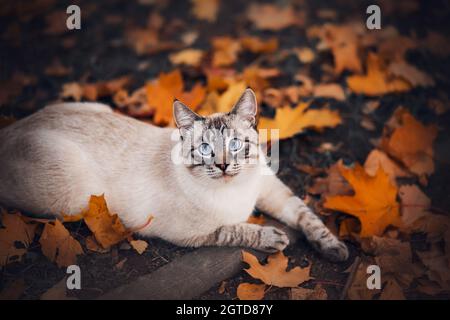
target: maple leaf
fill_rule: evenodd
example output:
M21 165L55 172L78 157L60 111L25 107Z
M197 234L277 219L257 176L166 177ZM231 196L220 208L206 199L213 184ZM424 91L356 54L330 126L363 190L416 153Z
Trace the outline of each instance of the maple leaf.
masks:
M93 196L90 197L88 209L81 214L86 224L94 235L96 240L102 247L106 249L119 242L127 238L132 233L126 230L119 218L117 214L112 214L110 213L105 200L104 195L98 196Z
M435 84L434 80L429 75L404 61L397 61L390 64L388 68L390 74L401 77L410 83L413 87L421 86L426 87L430 86L434 86Z
M267 4L251 4L247 12L248 19L254 24L257 29L266 30L273 30L275 31L283 29L290 26L297 25L299 22L298 16L291 6L280 7L275 5Z
M369 53L367 60L367 75L355 75L347 77L347 86L355 93L360 94L364 94L368 96L376 96L394 92L403 92L411 90L411 86L407 81L400 77L396 77L389 74L381 58L373 53Z
M264 265L261 265L255 256L245 251L242 251L242 260L250 265L250 268L244 270L254 278L262 281L268 285L273 285L279 287L296 287L302 283L312 279L310 273L311 265L302 269L298 266L286 272L288 265L288 258L281 252L276 253L268 257L268 263Z
M237 289L237 297L241 300L260 300L264 298L266 285L264 284L262 284L240 283Z
M181 73L178 69L177 69L169 73L161 73L155 82L147 84L146 90L147 88L148 105L155 110L154 118L154 122L159 125L164 124L172 124L172 107L174 99L178 99L194 110L199 106L205 97L206 91L200 84L196 84L191 91L187 92L184 91L184 84Z
M182 64L197 67L199 66L201 62L204 55L203 51L199 49L186 49L169 55L169 59L173 64L177 65Z
M319 84L315 86L314 85L313 93L314 97L334 98L335 99L339 101L344 101L345 99L345 94L343 89L339 84L333 83L329 83L331 84Z
M198 19L201 20L205 20L209 22L215 22L217 17L217 15L219 8L219 4L220 4L219 0L191 0L192 4L193 4L192 11L193 15Z
M27 250L34 238L36 225L32 224L27 224L23 219L21 214L17 212L13 213L9 213L4 210L2 210L0 214L1 219L0 221L4 228L0 228L0 267L12 262L20 261L22 257L27 251ZM18 247L15 243L19 243L22 244Z
M358 164L352 169L348 169L343 166L339 167L341 174L351 185L355 193L353 196L327 196L324 207L329 209L341 211L352 215L358 218L361 223L361 228L360 237L368 237L374 235L381 235L389 225L397 226L401 226L401 221L399 213L399 206L396 200L397 192L397 188L391 183L388 175L380 167L374 177L367 174L363 167Z
M215 113L226 113L230 111L234 105L238 100L247 87L244 81L237 82L231 83L226 91L220 95L214 91L209 93L203 105L198 111L199 114L205 116Z
M395 180L397 177L409 177L412 175L404 169L399 165L389 158L387 154L377 149L373 149L368 155L364 164L364 168L369 175L374 176L376 173L379 167L382 167L384 171L388 174L391 179L391 181L394 185L396 183Z
M384 150L392 156L403 162L404 165L412 172L420 176L424 176L429 175L434 172L433 149L433 143L437 136L437 127L433 125L425 126L414 118L409 112L398 109L395 114L395 118L399 123L390 136L384 136L381 145Z
M341 174L339 167L342 166L342 158L338 162L332 165L326 170L328 176L324 177L319 177L315 179L312 187L308 188L308 193L315 194L319 194L323 196L329 196L340 195L351 194L351 187Z
M54 220L54 221L46 223L39 241L41 245L42 253L50 260L57 263L58 267L66 267L70 265L76 264L76 256L84 253L79 242L71 236L69 232L59 220Z
M421 219L425 217L430 214L429 210L431 205L431 200L415 185L402 185L399 189L399 196L401 200L401 204L402 220L404 228L409 231L414 230L416 223Z
M310 104L301 102L294 108L290 108L289 106L277 109L276 114L274 119L263 117L260 118L258 128L261 129L279 129L279 140L291 137L307 128L311 128L319 130L326 127L334 127L341 123L341 119L338 112L326 108L318 110L314 109L306 110Z

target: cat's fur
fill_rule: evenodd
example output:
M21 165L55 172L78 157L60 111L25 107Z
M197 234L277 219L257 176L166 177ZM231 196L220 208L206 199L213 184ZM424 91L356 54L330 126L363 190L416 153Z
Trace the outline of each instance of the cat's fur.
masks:
M35 214L70 215L79 213L86 208L90 195L104 194L111 212L118 214L126 226L131 229L144 225L150 215L154 216L152 223L138 232L145 236L158 237L182 246L245 246L267 251L283 250L288 244L288 237L281 231L272 227L245 223L255 207L302 232L314 247L332 260L346 260L349 250L324 225L319 218L274 175L262 174L269 169L263 161L242 164L239 159L262 159L258 152L255 124L256 100L252 91L248 88L230 114L215 114L204 118L197 115L180 102L174 102L174 119L179 129L159 128L113 112L108 106L95 103L66 103L48 106L32 115L0 130L0 203ZM245 142L245 146L232 158L227 160L227 143L233 136L227 136L224 129L235 129L234 133ZM198 144L207 141L214 150L214 155L209 160L198 154ZM174 145L180 147L181 159L195 162L176 164L173 160Z

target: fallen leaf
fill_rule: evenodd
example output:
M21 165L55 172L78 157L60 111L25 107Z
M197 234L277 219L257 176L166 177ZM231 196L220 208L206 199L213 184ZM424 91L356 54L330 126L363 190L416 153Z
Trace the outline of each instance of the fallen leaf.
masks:
M317 285L314 289L298 288L291 288L290 291L290 300L327 300L328 296L326 291L321 285Z
M218 293L221 294L225 293L227 282L228 281L222 281L218 289Z
M367 278L368 276L367 271L367 267L375 263L371 261L362 261L359 265L352 282L348 290L347 295L348 299L353 300L371 300L382 290L376 289L369 289L367 285Z
M247 87L244 81L241 81L230 84L228 88L224 93L220 95L216 92L211 92L207 97L204 104L202 106L198 111L199 114L204 116L209 115L215 113L225 113L230 111L234 105L238 100Z
M287 272L286 270L288 266L288 258L281 252L279 252L269 256L267 264L261 265L255 256L245 251L242 251L242 257L243 261L249 264L250 268L244 270L254 278L262 281L268 285L273 285L279 287L296 287L302 283L312 279L310 273L311 265L302 269L298 267L293 268Z
M141 255L147 249L148 245L148 244L146 241L142 240L132 240L128 242L130 243L130 245L135 249L137 253Z
M63 98L71 98L76 101L80 101L83 97L91 101L95 101L99 98L112 95L123 88L131 82L131 78L127 76L122 77L106 81L102 81L94 83L82 83L82 84L75 82L68 83L63 85L61 94L59 95Z
M158 78L158 79L146 86L148 101L148 105L155 110L154 118L154 122L159 125L166 125L172 123L172 107L174 99L178 99L194 110L199 106L204 99L206 92L203 86L197 84L188 92L184 91L184 84L181 73L178 69L177 69L169 73L161 73Z
M266 30L270 30L277 31L298 24L298 16L291 6L280 7L275 5L269 4L256 4L252 3L249 7L247 14L248 19L252 22L257 29Z
M315 55L314 51L310 48L306 47L302 48L295 48L294 51L299 61L305 64L307 64L312 63L315 59Z
M117 214L112 214L110 213L105 200L104 195L98 196L91 195L89 202L89 206L87 210L83 212L83 218L86 224L93 234L96 240L104 249L108 249L113 245L127 238L130 234L123 225Z
M310 109L306 110L310 104L308 103L300 103L295 108L285 107L276 109L276 114L274 119L263 117L260 118L259 123L259 129L279 129L279 140L291 137L298 133L302 132L305 129L310 128L318 130L328 127L335 127L342 122L338 112L326 108L318 110L316 109Z
M276 51L278 49L279 45L278 40L275 38L271 38L265 41L260 39L259 37L249 36L244 37L240 38L240 42L243 48L254 53L272 53Z
M397 61L390 64L388 68L389 73L393 75L393 76L397 76L402 78L408 82L414 87L420 86L425 87L434 86L435 84L433 78L424 72L411 65L404 61Z
M352 190L351 187L341 174L339 167L342 166L342 160L340 160L331 166L326 170L327 176L323 177L316 178L312 187L308 188L308 193L319 195L321 195L324 197L328 196L341 195L350 195Z
M182 64L195 67L198 67L200 64L204 55L203 51L199 49L187 49L174 53L173 53L169 55L169 60L170 60L172 64L178 65Z
M110 251L108 247L108 249L105 249L99 245L97 241L95 240L94 236L91 235L87 237L85 243L87 249L94 252L102 253L106 253Z
M213 53L212 54L212 67L222 67L229 66L235 63L238 57L238 55L242 48L240 42L233 38L227 36L215 37L212 40Z
M25 290L26 289L25 280L22 278L18 278L20 279L15 280L10 283L7 284L0 293L0 300L18 300Z
M392 278L388 280L387 281L384 287L380 296L379 300L404 300L406 299L403 293L403 291L395 279Z
M21 261L22 257L27 251L34 238L36 225L26 223L22 218L21 214L17 212L13 213L9 213L4 210L3 209L0 214L2 227L4 228L0 228L0 266L4 266L12 262Z
M401 209L403 226L410 231L414 228L415 224L422 218L429 214L429 210L431 205L431 200L415 185L402 185L399 189L399 196L401 200Z
M241 283L237 288L237 297L241 300L261 300L264 298L265 290L266 285L264 284Z
M368 175L362 166L356 164L353 169L348 169L343 166L339 166L340 172L353 188L355 193L353 196L327 196L324 205L325 208L344 212L352 215L358 218L361 223L361 228L360 237L367 237L375 235L381 236L388 225L401 226L401 221L399 211L399 206L396 200L397 192L397 188L391 183L388 175L384 172L382 168L379 168L375 176Z
M387 154L380 150L374 149L368 155L364 164L364 170L371 176L375 176L380 166L384 172L388 174L393 184L396 184L396 178L398 177L402 178L411 177L411 174L404 169L399 165L389 158Z
M398 112L399 118L400 126L394 129L391 135L384 135L381 146L389 154L400 161L412 172L419 176L426 176L434 173L434 160L433 143L437 136L437 127L433 125L426 126L418 121L408 112Z
M77 255L80 255L84 253L79 242L71 236L69 232L59 220L54 220L54 221L46 223L39 241L42 252L49 260L56 263L59 267L66 267L70 265L76 264L77 259Z
M400 77L393 77L389 75L387 69L380 58L375 53L369 53L367 60L367 75L352 75L347 78L347 84L351 91L358 94L364 94L368 96L377 96L389 93L410 91L411 86L407 81Z
M220 4L219 0L191 0L192 4L193 4L192 11L193 15L198 19L201 20L205 20L209 22L215 22L217 18L217 16L219 9L219 4Z
M339 84L331 83L329 84L319 84L314 86L313 93L314 97L332 98L337 100L340 101L344 101L346 97L343 89Z

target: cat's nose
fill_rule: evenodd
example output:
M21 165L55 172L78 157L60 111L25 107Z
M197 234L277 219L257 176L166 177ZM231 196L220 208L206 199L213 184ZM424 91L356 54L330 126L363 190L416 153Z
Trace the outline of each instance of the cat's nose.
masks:
M225 172L227 167L228 167L228 164L215 164L215 166L222 170L224 172Z

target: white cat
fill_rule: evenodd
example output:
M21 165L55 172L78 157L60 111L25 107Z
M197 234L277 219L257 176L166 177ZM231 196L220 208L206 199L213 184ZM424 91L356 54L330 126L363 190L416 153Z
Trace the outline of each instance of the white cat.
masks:
M125 226L131 229L144 225L150 215L154 216L152 223L138 232L145 236L161 238L179 245L197 247L207 245L232 246L246 246L270 252L284 249L288 244L287 236L276 228L246 223L255 206L262 211L303 232L312 245L330 259L340 261L347 259L349 250L326 227L317 216L274 175L266 175L268 168L263 160L258 145L258 135L255 129L256 101L253 91L247 89L230 113L200 117L179 101L174 101L174 117L178 130L157 127L113 112L108 106L96 103L66 103L48 106L32 115L0 130L0 204L39 215L50 214L55 216L76 214L86 208L90 195L104 194L110 211L119 215ZM182 162L176 160L177 151Z

